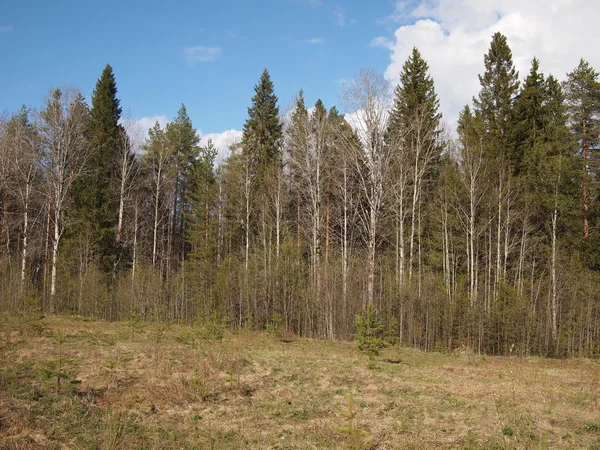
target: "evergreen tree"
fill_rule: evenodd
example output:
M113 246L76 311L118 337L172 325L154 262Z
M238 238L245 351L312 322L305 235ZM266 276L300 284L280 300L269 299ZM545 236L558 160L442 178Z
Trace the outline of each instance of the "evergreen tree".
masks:
M472 147L481 143L483 130L482 129L481 123L475 116L471 107L467 104L459 114L457 125L458 136L462 147L465 148Z
M214 311L213 306L212 284L216 265L215 255L217 240L213 225L213 214L216 194L215 160L217 151L211 139L206 146L199 149L199 155L190 167L189 176L188 206L185 212L186 232L186 240L190 249L189 260L186 266L189 276L188 288L190 296L195 305L200 306L205 320L209 320Z
M419 273L421 259L420 254L422 239L430 230L421 228L421 223L430 223L426 220L422 222L422 206L430 203L426 201L434 190L433 181L437 176L442 148L439 141L439 127L441 116L437 95L435 91L434 82L428 72L429 68L416 47L404 65L400 78L400 84L396 87L394 103L386 135L387 144L392 146L396 173L395 178L400 186L396 195L396 209L402 212L397 222L406 216L405 209L409 209L409 245L408 278L412 280L413 268L416 259ZM410 206L404 204L405 191L410 191ZM398 236L404 231L397 231ZM405 265L403 260L400 265Z
M187 113L186 107L182 104L174 121L166 125L165 133L170 146L177 172L175 179L173 203L171 217L171 224L173 248L183 259L185 252L184 244L185 234L185 221L184 219L185 211L189 209L188 193L192 182L191 177L191 170L199 155L199 139L195 129Z
M583 161L583 237L588 237L590 228L591 200L595 196L591 184L591 178L597 178L600 174L598 164L594 156L594 151L598 147L600 134L600 84L598 80L599 74L587 61L581 59L577 68L572 72L568 74L564 85L571 127L580 145L580 155Z
M92 104L86 136L92 148L92 152L87 162L87 169L83 175L76 183L73 188L74 201L76 210L75 217L79 224L79 232L90 236L100 261L100 268L106 273L113 270L117 255L115 236L115 229L118 217L118 187L119 141L125 132L119 124L121 109L117 96L117 87L111 65L107 64L92 94Z
M569 131L567 124L567 114L565 96L560 84L553 76L549 76L546 81L545 98L543 106L543 129L540 135L538 146L542 148L540 159L529 164L529 167L538 166L538 180L536 184L539 204L548 211L555 207L560 214L562 223L561 228L563 238L567 236L571 245L575 243L574 208L578 194L577 189L580 184L580 179L577 168L578 164L573 150L576 146L575 138Z
M534 57L530 72L525 81L523 88L515 100L514 115L513 144L513 150L515 169L517 174L523 171L532 170L536 168L531 166L532 162L529 153L531 152L534 145L540 138L544 128L546 91L546 86L543 74L539 72L539 61Z
M273 84L266 68L262 73L259 83L254 87L255 93L252 99L252 106L248 108L248 119L244 125L242 143L243 151L247 153L251 167L251 175L255 185L260 185L269 167L280 159L280 143L282 135L282 125L279 119L279 109L277 105L277 98L274 93Z
M547 79L543 115L544 130L536 143L534 154L540 155L539 160L535 165L531 164L530 174L535 171L537 180L529 185L534 187L533 191L535 195L532 210L540 213L535 222L542 227L550 250L551 297L550 310L550 325L553 339L558 338L562 300L564 290L559 285L560 275L558 269L560 256L563 252L560 248L567 248L575 243L572 239L575 235L574 208L578 181L574 151L573 135L568 131L564 97L559 83L551 76Z
M402 136L407 148L415 148L422 136L426 136L426 140L433 141L437 138L437 131L441 118L439 110L439 101L436 93L433 79L429 74L429 67L427 63L422 57L418 49L414 47L411 55L404 64L400 78L400 83L395 89L395 98L390 120L388 131L389 138Z
M481 87L478 97L473 99L476 113L480 116L486 130L486 149L490 157L499 158L501 162L511 161L513 168L519 159L510 148L510 142L512 119L512 111L514 99L519 87L518 73L514 67L511 51L505 36L498 32L493 37L489 51L484 57L485 73L479 76Z

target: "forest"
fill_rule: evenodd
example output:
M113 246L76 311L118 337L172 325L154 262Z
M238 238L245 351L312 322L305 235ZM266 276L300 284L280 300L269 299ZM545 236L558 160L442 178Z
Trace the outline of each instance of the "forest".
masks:
M217 324L235 329L280 329L310 338L345 340L355 336L357 315L372 315L398 344L436 352L468 347L479 353L535 355L555 357L598 356L600 349L600 221L598 148L600 144L600 75L585 59L561 80L542 72L533 54L529 74L517 73L506 37L496 32L482 62L479 93L463 109L454 130L442 118L434 83L423 55L414 47L394 87L378 72L365 69L344 86L339 108L319 102L310 107L300 89L291 112L282 112L267 68L255 86L241 140L231 145L228 158L217 162L217 148L210 142L203 147L183 104L167 126L153 125L140 144L123 119L114 72L107 64L96 84L89 105L77 89L52 89L39 110L32 106L0 116L0 310L28 314L69 314L106 320Z

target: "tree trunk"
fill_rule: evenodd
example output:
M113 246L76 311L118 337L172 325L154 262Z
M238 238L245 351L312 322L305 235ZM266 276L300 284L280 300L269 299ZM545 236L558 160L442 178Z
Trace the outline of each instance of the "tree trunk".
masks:
M57 204L55 208L54 221L54 234L52 248L51 280L50 295L50 312L54 312L54 299L56 292L57 261L58 255L58 248L60 236L60 220L61 212Z
M26 272L26 266L28 243L28 232L29 230L28 225L29 199L31 187L29 182L28 182L25 189L24 209L23 218L23 226L22 249L21 274L20 279L20 290L21 294L23 294Z
M373 307L374 303L374 291L375 269L376 247L376 234L377 214L374 206L371 206L369 213L368 247L367 276L367 296L368 306Z
M557 227L558 211L556 206L552 214L552 258L551 265L552 287L552 302L551 304L552 308L551 312L552 316L552 337L556 340L558 327L557 323L558 311L558 301L557 278L556 272L557 258Z
M582 106L582 113L581 111L582 121L582 146L583 168L583 196L584 218L584 237L587 238L589 234L589 223L588 219L589 213L588 184L588 148L589 146L587 132L587 127L585 110Z
M159 212L159 199L158 188L155 197L154 214L153 237L152 265L155 269L157 258L157 250L158 230L159 220L158 216Z
M46 226L45 245L44 257L43 288L43 300L44 310L47 306L47 293L48 292L47 285L48 263L49 244L50 236L51 207L51 203L52 202L48 201L47 208L47 217Z

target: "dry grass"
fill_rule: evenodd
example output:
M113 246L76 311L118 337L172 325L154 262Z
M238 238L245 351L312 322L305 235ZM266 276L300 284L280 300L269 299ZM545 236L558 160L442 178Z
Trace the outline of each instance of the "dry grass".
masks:
M4 316L0 322L0 449L64 449L87 448L108 449L161 448L235 449L244 448L293 449L350 448L360 449L425 448L600 448L600 368L599 361L528 359L427 353L403 348L386 350L374 365L350 343L317 341L293 338L284 340L262 333L225 334L221 341L206 339L206 333L193 327L87 321L74 318L48 317L42 321Z

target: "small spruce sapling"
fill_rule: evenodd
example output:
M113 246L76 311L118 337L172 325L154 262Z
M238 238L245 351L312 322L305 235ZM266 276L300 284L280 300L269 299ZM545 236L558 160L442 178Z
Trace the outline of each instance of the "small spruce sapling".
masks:
M382 349L387 347L389 343L386 339L386 333L385 326L377 319L375 311L372 307L368 306L362 314L358 314L355 318L356 332L355 337L358 342L358 346L359 350L368 355L370 359L374 359L379 354Z

